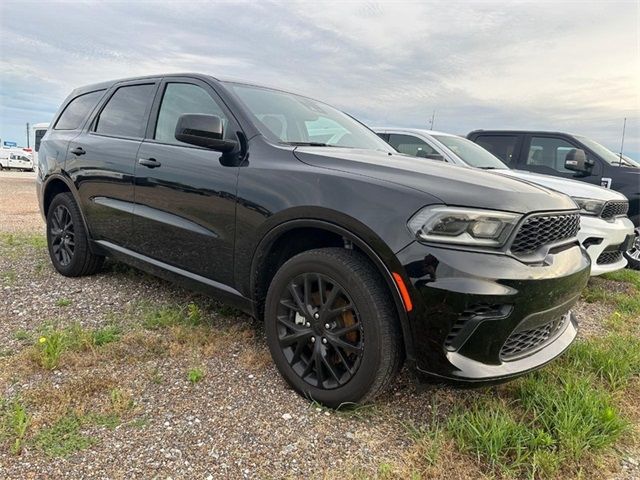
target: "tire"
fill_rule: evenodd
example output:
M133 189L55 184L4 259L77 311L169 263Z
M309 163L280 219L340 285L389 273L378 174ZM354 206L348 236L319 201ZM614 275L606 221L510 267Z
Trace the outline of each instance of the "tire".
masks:
M624 255L628 262L627 268L635 270L640 270L640 227L635 229L636 236L633 247L629 250L624 253Z
M71 193L67 192L56 195L52 201L47 214L47 241L49 254L54 267L62 275L72 277L90 275L96 272L101 268L104 258L94 254L90 251L88 237L79 209Z
M386 389L391 383L401 366L403 358L402 339L396 311L388 287L370 261L362 253L339 248L324 248L300 253L283 264L274 277L268 290L265 308L265 329L268 345L277 368L289 384L303 396L333 408L343 405L368 402Z

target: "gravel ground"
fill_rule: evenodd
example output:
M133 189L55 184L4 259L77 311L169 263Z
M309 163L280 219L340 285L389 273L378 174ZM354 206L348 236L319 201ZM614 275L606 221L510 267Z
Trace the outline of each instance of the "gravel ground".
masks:
M39 388L43 397L53 399L62 391L96 383L97 387L85 406L99 409L113 384L129 394L136 404L116 428L88 427L96 445L65 458L50 458L28 445L19 457L0 450L0 478L341 478L340 472L362 470L372 475L383 461L396 461L406 454L412 443L404 424L428 425L433 420L432 407L436 402L440 411L449 409L475 392L432 386L418 389L406 372L401 374L393 390L378 400L372 410L349 414L317 408L290 390L269 361L260 328L245 315L229 315L216 302L110 262L100 275L69 280L54 272L43 247L20 246L0 256L0 352L18 354L31 344L24 336L37 335L38 327L47 320L66 325L78 323L91 329L115 321L125 324L131 320L130 312L139 305L198 304L213 331L235 332L213 350L184 348L154 356L135 358L124 355L106 362L94 361L50 372L32 375L26 383L11 381L9 372L0 372L0 396L33 395ZM43 233L43 227L35 199L34 175L2 172L0 176L0 233ZM611 313L609 308L581 303L576 310L584 331L589 335L602 332L601 320ZM447 478L478 478L473 460L457 461L455 471L446 471ZM201 382L193 384L188 381L186 371L197 364L207 373ZM638 468L628 464L619 478L635 478ZM59 306L61 298L71 302L66 306Z

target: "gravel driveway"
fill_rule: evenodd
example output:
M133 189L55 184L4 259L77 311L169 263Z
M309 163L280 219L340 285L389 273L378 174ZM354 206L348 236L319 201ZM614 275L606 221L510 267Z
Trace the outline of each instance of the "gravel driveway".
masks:
M412 442L406 425L430 425L435 404L445 414L463 399L481 393L431 386L419 390L405 371L391 391L374 405L354 412L332 412L305 401L287 387L270 362L260 327L244 315L237 314L213 301L114 263L108 263L102 273L91 277L67 279L52 271L45 248L35 240L32 245L2 246L0 269L4 279L0 297L0 349L6 360L0 366L0 397L43 398L43 408L35 411L32 422L44 424L58 402L69 401L71 406L99 411L111 391L126 392L131 406L116 426L93 425L86 427L93 446L68 456L52 457L27 444L19 457L0 449L0 478L339 478L375 475L383 462L397 461L410 453ZM136 312L169 305L196 305L209 329L225 341L182 339L180 331L154 332L130 339L127 348L70 359L59 369L31 374L26 380L8 369L8 359L29 349L45 321L62 326L76 324L92 329L116 322L125 330L140 320ZM33 174L0 173L0 233L42 234L43 227L35 199ZM447 471L447 478L476 478L480 475L473 459L456 458L456 471ZM593 312L593 308L582 303L578 309L587 331L609 312ZM166 342L167 334L176 340L152 354L137 354L133 351L145 342ZM196 365L204 371L204 378L196 383L188 381L187 372ZM67 398L94 384L81 405Z

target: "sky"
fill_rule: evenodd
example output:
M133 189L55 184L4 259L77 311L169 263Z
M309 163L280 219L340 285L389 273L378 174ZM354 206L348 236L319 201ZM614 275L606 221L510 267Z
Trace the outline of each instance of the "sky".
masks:
M38 2L2 0L0 4L0 138L26 144L26 123L48 122L70 90L81 85L136 75L175 72L198 72L247 80L305 94L341 108L371 126L398 126L428 128L435 110L435 129L463 135L474 129L505 128L559 130L586 135L619 153L621 145L623 121L627 117L624 153L640 160L640 1L461 2L451 1L395 2L267 2L162 2L110 1Z

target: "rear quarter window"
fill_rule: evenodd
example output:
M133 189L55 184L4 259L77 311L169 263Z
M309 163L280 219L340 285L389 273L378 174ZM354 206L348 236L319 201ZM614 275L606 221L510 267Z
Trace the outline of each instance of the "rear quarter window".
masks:
M56 130L74 130L80 127L84 122L89 113L97 104L104 93L104 90L97 91L81 95L71 100L60 116L54 128Z

